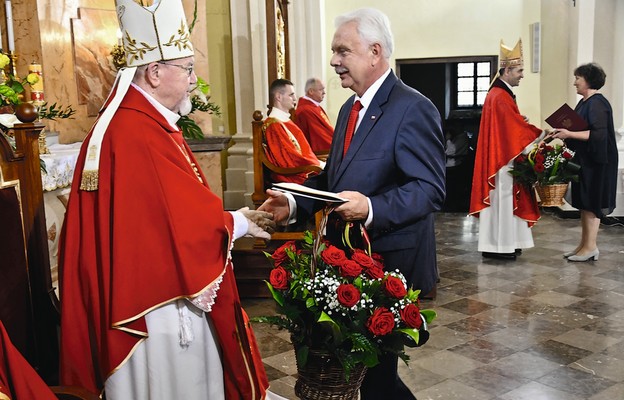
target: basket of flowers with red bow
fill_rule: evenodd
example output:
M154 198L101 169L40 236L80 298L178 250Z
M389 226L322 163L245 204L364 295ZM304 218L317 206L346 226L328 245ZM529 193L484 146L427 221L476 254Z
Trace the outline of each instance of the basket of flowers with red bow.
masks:
M267 322L289 330L295 350L299 376L294 391L301 399L356 399L366 369L378 364L380 356L387 353L396 354L407 363L409 359L404 347L422 346L429 336L427 326L436 316L434 310L421 310L418 298L419 291L407 287L405 277L397 270L388 272L381 257L367 249L352 249L347 242L346 251L307 232L302 241L288 241L272 254L265 253L274 266L267 285L278 306L278 315L254 318L260 322ZM349 237L348 227L344 234Z
M575 153L567 147L561 139L553 139L547 143L541 142L533 146L527 155L521 154L515 158L513 168L510 172L519 183L535 188L540 198L541 205L546 207L562 205L564 196L570 181L578 181L578 173L580 166L572 161Z

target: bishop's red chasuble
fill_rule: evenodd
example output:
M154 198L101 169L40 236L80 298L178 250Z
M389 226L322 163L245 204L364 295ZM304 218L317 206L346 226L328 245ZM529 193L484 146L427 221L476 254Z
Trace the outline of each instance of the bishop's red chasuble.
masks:
M489 195L491 190L495 187L495 176L498 171L521 153L532 142L541 134L542 130L526 122L520 113L512 95L503 82L497 79L488 92L482 111L477 150L476 154L469 214L478 216L479 212L490 205ZM532 190L523 185L514 184L514 194L513 201L514 215L526 221L531 227L539 218L539 210Z
M197 164L187 143L176 143L171 126L140 92L131 87L112 120L102 143L99 174L99 190L82 192L79 187L89 136L85 141L78 160L62 234L59 262L61 293L61 384L66 385L81 385L95 392L101 391L106 379L130 357L138 344L148 336L144 315L160 306L182 298L191 299L201 293L208 294L215 302L210 313L220 347L226 390L225 397L229 399L255 399L263 396L268 383L252 334L248 329L238 295L228 254L233 222L231 214L224 212L221 200L210 190L201 171L192 167Z
M295 121L305 136L314 152L328 152L330 148L333 136L334 129L322 107L309 100L302 96L298 101L295 113Z

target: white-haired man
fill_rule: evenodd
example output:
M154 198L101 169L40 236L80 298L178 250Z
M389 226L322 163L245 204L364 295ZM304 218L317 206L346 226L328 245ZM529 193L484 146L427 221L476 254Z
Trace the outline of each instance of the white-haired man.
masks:
M445 151L440 115L430 100L398 79L389 66L393 47L393 39L388 18L378 10L367 8L336 17L336 31L333 37L331 64L340 78L342 86L356 92L343 105L338 116L334 138L325 170L303 183L312 188L336 192L348 201L335 208L327 225L327 239L339 245L345 223L363 224L367 229L373 252L381 254L388 270L400 269L409 285L427 294L435 288L437 277L434 222L434 213L442 208L445 192ZM397 372L397 356L385 355L380 358L380 364L368 370L361 389L362 400L383 399L415 399L410 391L399 378ZM259 208L273 213L278 221L286 220L294 214L303 219L324 205L296 197L296 203L281 193L269 190L270 198Z

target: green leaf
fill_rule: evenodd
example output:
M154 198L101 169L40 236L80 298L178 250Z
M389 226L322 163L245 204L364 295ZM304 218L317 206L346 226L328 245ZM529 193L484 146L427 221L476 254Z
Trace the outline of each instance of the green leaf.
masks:
M431 323L431 322L436 318L437 314L434 310L428 309L424 309L426 310L420 310L421 315L424 317L427 324Z
M274 299L280 306L284 306L285 302L284 301L284 295L279 291L274 289L272 285L267 281L265 281L266 284Z
M310 309L311 308L315 306L316 304L315 300L312 298L307 298L306 301L306 308Z
M407 335L413 339L416 345L419 341L419 332L417 329L409 328L401 328L397 330L397 331L401 332Z
M187 115L185 116L181 116L177 123L182 131L184 138L189 139L196 139L200 140L204 138L203 132L196 122Z

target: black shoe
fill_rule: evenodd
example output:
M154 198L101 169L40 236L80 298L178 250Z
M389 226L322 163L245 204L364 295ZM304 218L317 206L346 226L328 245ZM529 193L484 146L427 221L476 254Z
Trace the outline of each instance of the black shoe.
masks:
M482 256L485 258L489 258L505 260L516 260L516 253L500 253L486 252L482 252Z
M522 253L522 249L515 249L515 254L517 255L521 255Z

